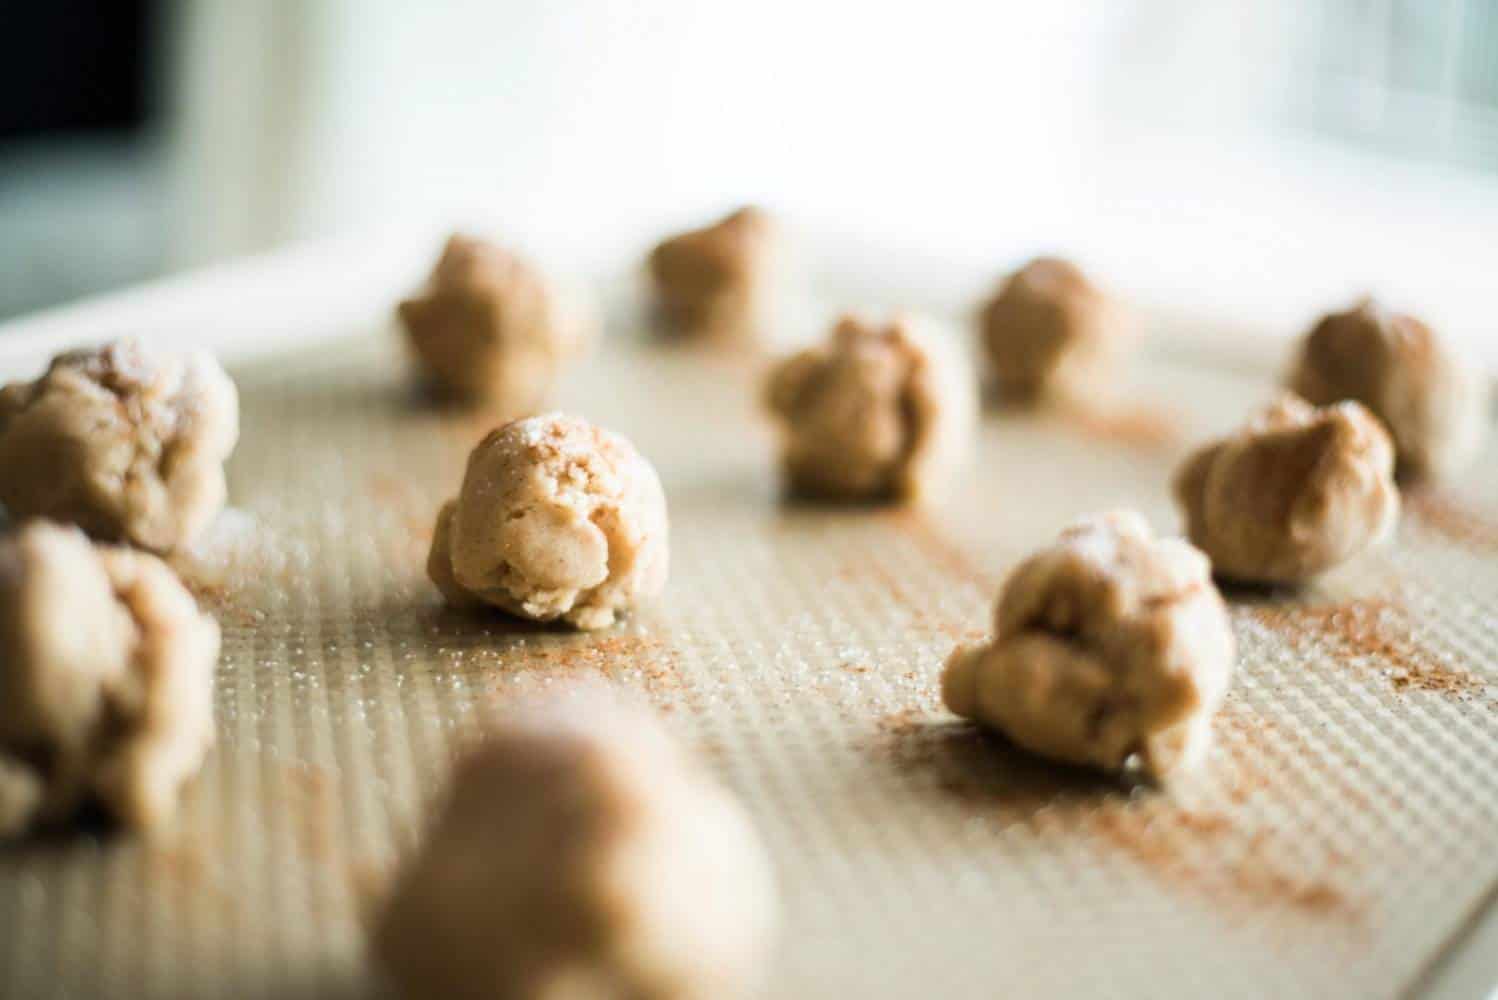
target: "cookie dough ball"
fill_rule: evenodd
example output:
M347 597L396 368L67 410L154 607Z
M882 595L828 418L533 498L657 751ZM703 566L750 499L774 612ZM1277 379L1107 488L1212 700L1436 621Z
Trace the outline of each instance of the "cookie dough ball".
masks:
M1360 404L1349 401L1319 409L1288 394L1261 412L1237 433L1199 449L1182 464L1174 484L1176 500L1186 515L1188 537L1211 557L1215 573L1224 578L1262 584L1297 584L1348 559L1391 534L1399 512L1399 495L1393 479L1394 449L1385 428Z
M654 468L625 438L573 416L550 414L507 423L487 436L471 453L459 495L440 513L428 565L430 578L454 605L489 604L526 619L545 622L559 619L583 630L611 626L617 614L662 591L668 570L668 534L665 496Z
M404 869L373 931L372 951L404 996L471 998L631 998L635 1000L709 1000L746 995L763 969L776 913L769 863L743 810L671 741L652 718L599 701L529 710L503 726L455 768L446 798L418 854Z
M767 405L782 427L782 462L791 491L802 496L835 500L912 502L941 491L967 453L976 419L975 395L969 369L939 334L925 331L905 317L880 326L849 315L836 323L827 342L786 358L770 373Z
M745 343L763 340L768 334L778 247L777 228L770 215L759 209L746 206L707 228L682 233L660 243L649 256L648 267L661 320L667 331L682 336Z
M127 542L153 551L168 552L188 545L223 507L226 491L223 465L238 439L238 398L233 383L213 359L201 351L178 355L155 351L125 339L100 348L67 353L56 358L44 375L32 382L12 383L0 391L0 501L14 519L42 517L75 523L97 539Z
M128 828L150 831L172 819L183 786L198 771L213 740L211 691L220 633L165 564L153 556L131 549L96 546L74 527L33 520L0 541L0 836L16 836L35 827L66 822L87 805L97 805Z
M590 338L590 324L578 305L547 281L532 263L491 243L461 235L451 236L425 288L415 297L400 303L398 314L423 375L440 393L468 402L489 405L513 416L532 414L545 402L565 364L583 351Z
M1428 326L1412 316L1387 311L1368 298L1347 311L1324 316L1306 337L1290 378L1291 389L1317 406L1348 399L1360 402L1385 424L1394 440L1399 478L1411 481L1447 477L1472 460L1486 427L1487 389L1484 373L1457 356Z
M1121 359L1135 339L1134 325L1126 310L1091 282L1077 266L1061 258L1038 257L1007 278L980 314L981 339L992 373L1004 397L1025 401L1046 397L1081 399L1095 394L1114 378Z
M1063 532L1055 543L1022 563L1006 581L997 604L994 639L985 644L957 649L948 661L942 679L943 700L953 712L998 730L1020 747L1057 760L1118 772L1135 759L1144 775L1165 780L1198 761L1211 740L1210 721L1229 687L1236 650L1226 608L1211 580L1207 557L1182 540L1157 538L1141 516L1127 511L1085 520Z

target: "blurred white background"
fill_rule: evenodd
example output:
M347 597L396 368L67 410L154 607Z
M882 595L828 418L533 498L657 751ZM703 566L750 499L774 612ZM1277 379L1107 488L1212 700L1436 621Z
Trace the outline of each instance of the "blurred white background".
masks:
M1024 255L1043 248L1074 254L1112 285L1163 309L1252 331L1294 334L1317 312L1368 289L1427 316L1498 360L1490 305L1498 259L1498 0L1150 0L902 4L565 0L406 3L396 0L184 0L140 5L152 27L153 114L127 136L9 137L0 148L0 315L20 313L107 287L302 241L341 237L376 255L458 225L569 258L582 270L621 271L660 233L751 199L772 206L807 234L818 275L850 293L959 304Z

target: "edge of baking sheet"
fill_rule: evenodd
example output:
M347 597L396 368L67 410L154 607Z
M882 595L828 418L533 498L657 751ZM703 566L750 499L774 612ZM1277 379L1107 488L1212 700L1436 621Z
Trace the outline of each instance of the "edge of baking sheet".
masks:
M410 286L430 256L430 239L409 239L407 251L360 256L348 241L314 245L171 278L0 324L0 380L32 374L60 349L131 333L172 348L203 347L232 364L271 355L295 345L305 346L347 335L349 329L375 330L388 323L391 290ZM1282 366L1290 345L1286 339L1164 310L1144 309L1151 352L1202 366L1270 374ZM1406 985L1407 995L1438 1000L1498 995L1498 886L1494 886L1415 980ZM633 283L623 277L604 284L607 299L628 301ZM960 313L949 306L938 310L947 321L960 322ZM226 308L225 303L242 303L245 308ZM825 291L817 299L837 300Z

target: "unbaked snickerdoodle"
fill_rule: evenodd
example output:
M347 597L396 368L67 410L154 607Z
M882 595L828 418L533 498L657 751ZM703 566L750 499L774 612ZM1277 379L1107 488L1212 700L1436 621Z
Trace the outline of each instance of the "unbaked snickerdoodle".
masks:
M1399 479L1413 481L1449 478L1473 459L1486 429L1489 394L1485 372L1459 355L1426 324L1412 316L1391 311L1366 298L1345 312L1327 314L1305 337L1289 380L1291 389L1315 405L1327 405L1343 400L1358 400L1383 422L1393 438Z
M1226 694L1233 671L1235 644L1225 605L1212 582L1207 557L1184 541L1156 537L1144 519L1131 511L1087 519L1064 531L1054 543L1023 562L1004 582L996 607L993 639L986 643L957 649L948 660L941 682L944 702L954 713L998 730L1020 747L1050 758L1118 773L1135 760L1143 774L1164 781L1200 760L1211 739L1210 721Z
M444 799L415 857L403 869L372 933L373 956L405 996L467 998L631 998L635 1000L715 1000L746 995L762 980L776 917L774 883L766 856L742 808L685 754L648 714L599 699L576 696L516 712L457 764Z
M670 237L654 248L647 261L657 311L664 331L678 336L742 344L764 341L769 335L780 264L781 250L777 224L765 210L750 206L739 209L717 223Z
M0 837L69 821L86 805L97 804L117 821L132 829L151 830L167 825L175 813L183 786L197 773L213 740L212 690L219 645L219 628L198 606L170 569L154 556L127 548L95 545L75 527L31 520L0 541Z
M1394 448L1384 427L1362 405L1349 400L1319 409L1288 393L1250 420L1243 429L1188 456L1173 483L1176 498L1186 517L1188 537L1209 556L1218 577L1249 583L1294 585L1330 569L1391 535L1401 505L1394 479Z
M487 604L534 621L560 620L581 629L604 628L636 603L661 592L667 576L669 543L665 495L653 466L623 437L573 416L549 414L510 422L490 433L471 453L460 492L440 511L428 562L428 575L454 606Z
M400 304L397 312L423 376L438 392L461 401L485 404L512 417L531 415L544 404L565 365L583 352L592 338L591 321L581 302L551 281L531 262L494 244L471 236L451 236L423 290Z
M983 308L979 318L982 345L1000 393L1010 401L1033 402L1047 397L1089 402L1117 378L1121 360L1138 337L1129 310L1091 281L1077 265L1060 258L1038 257L1007 278Z
M938 331L927 330L914 318L902 317L881 324L846 315L835 324L827 341L784 359L769 375L766 396L769 410L780 425L783 467L789 490L797 496L830 500L914 503L943 491L968 455L977 419L976 394L970 369Z
M125 542L164 554L190 544L222 508L226 497L224 465L238 438L238 398L233 382L205 352L178 354L154 350L135 340L121 340L102 347L60 354L38 380L7 384L0 394L0 502L14 519L41 517L74 523L99 540Z

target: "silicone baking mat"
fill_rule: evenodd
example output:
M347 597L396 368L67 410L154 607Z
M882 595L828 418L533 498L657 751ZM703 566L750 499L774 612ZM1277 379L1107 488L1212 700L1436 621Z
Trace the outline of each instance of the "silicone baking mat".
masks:
M490 420L435 410L412 393L393 337L369 334L238 369L244 432L230 469L232 507L181 569L225 630L217 693L218 746L173 836L153 845L96 832L10 847L0 857L0 985L5 996L355 997L378 991L362 948L362 921L398 855L411 847L452 755L516 694L596 676L646 696L748 806L774 857L785 911L766 995L779 998L1069 996L1390 996L1418 990L1498 886L1498 616L1498 470L1490 457L1450 490L1411 498L1396 543L1355 561L1303 595L1233 594L1241 663L1207 768L1170 796L1038 762L951 719L938 705L936 676L954 642L982 636L1004 571L1078 514L1130 504L1173 531L1168 475L1191 442L1232 425L1272 390L1266 376L1156 356L1140 365L1125 401L1090 413L986 413L976 462L952 501L922 514L786 505L773 477L773 439L755 409L761 361L616 341L568 376L559 403L627 434L659 467L671 504L673 567L666 594L613 631L577 635L444 611L422 569L434 514Z

